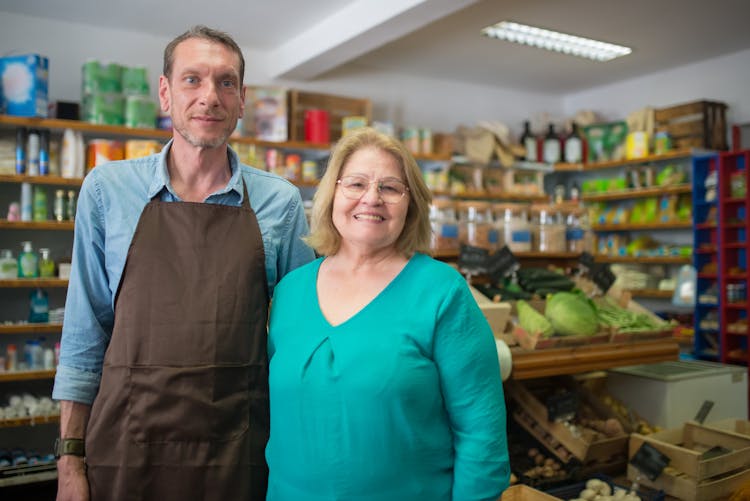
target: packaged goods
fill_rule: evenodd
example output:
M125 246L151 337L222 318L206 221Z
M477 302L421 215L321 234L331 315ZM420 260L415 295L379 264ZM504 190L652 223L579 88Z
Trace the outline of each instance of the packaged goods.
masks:
M497 232L493 224L490 209L490 204L487 202L471 201L458 202L459 220L459 242L465 244L490 250L496 249L498 240Z
M531 251L532 243L531 229L529 224L527 212L527 206L523 204L509 204L495 204L493 207L496 221L502 220L503 236L503 243L513 252L526 252Z
M0 76L2 87L0 108L4 108L6 114L18 116L37 117L47 117L48 111L48 79L49 63L48 58L37 54L9 56L0 58Z
M548 205L535 205L531 207L534 238L534 250L541 252L564 252L566 249L565 236L565 226L554 206Z
M430 219L432 231L431 238L431 249L438 251L450 251L459 249L459 235L458 222L455 211L455 201L443 198L433 200L430 206Z

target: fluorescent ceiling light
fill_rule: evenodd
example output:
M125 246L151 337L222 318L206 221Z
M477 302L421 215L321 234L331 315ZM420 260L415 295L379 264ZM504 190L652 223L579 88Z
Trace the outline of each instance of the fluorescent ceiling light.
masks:
M622 46L553 31L508 21L504 21L482 29L481 33L486 36L570 55L586 58L598 61L608 61L615 58L630 54L632 49Z

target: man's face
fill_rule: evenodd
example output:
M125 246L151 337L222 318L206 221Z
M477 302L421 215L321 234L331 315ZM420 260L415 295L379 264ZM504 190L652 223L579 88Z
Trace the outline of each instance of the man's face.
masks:
M224 145L235 128L238 118L242 115L244 108L244 90L240 85L239 64L239 56L223 45L200 38L192 38L182 42L175 48L172 74L169 80L162 74L159 84L159 97L162 110L170 113L175 131L175 141L183 140L194 147L203 148L216 148Z

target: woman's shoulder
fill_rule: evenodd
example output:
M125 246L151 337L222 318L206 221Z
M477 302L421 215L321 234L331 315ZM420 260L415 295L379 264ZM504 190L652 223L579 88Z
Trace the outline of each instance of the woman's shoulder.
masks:
M463 277L455 267L445 262L436 259L426 254L416 252L412 258L412 263L416 273L426 276L432 277L431 280L440 280L441 282L454 281L456 280L463 281Z
M298 267L285 275L278 284L275 289L274 295L276 295L279 291L284 292L291 288L293 288L311 279L315 279L318 270L324 257L320 257L310 262Z

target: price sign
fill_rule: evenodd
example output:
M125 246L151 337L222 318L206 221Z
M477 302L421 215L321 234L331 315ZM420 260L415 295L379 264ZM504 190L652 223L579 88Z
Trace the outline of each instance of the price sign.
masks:
M643 474L653 482L670 462L670 458L659 451L648 443L643 443L630 460L630 463Z
M520 266L516 258L512 252L507 246L502 246L504 247L497 251L488 258L486 267L488 275L491 277L494 283L499 283L505 278L513 274Z
M461 270L465 270L474 273L482 273L486 272L486 266L489 253L486 249L463 244L462 244L460 248L458 259L458 265Z
M714 405L714 402L709 400L705 400L696 415L694 419L697 422L701 424L703 423Z
M584 272L590 271L594 268L595 264L593 255L588 252L583 251L579 258L579 262L582 267Z
M574 417L578 409L578 395L573 392L565 392L563 393L555 394L548 397L545 402L547 408L548 418L549 421L568 421Z
M604 293L606 293L615 281L616 277L610 268L609 264L595 264L592 273L591 279L599 288Z

